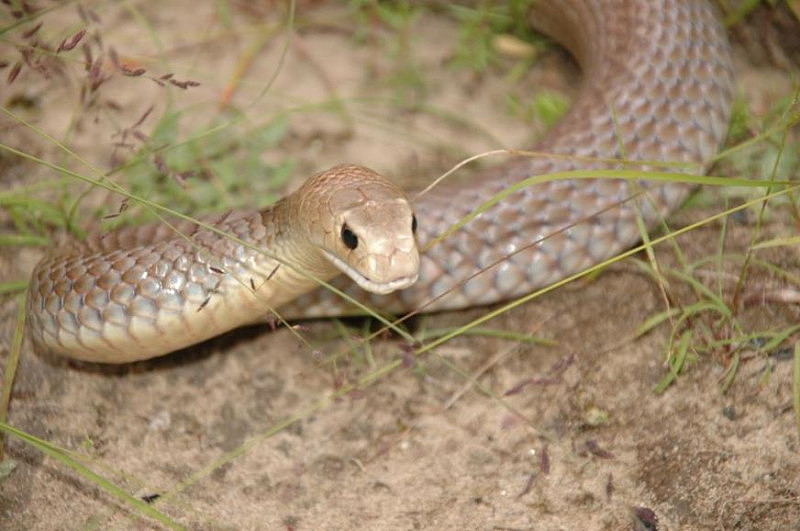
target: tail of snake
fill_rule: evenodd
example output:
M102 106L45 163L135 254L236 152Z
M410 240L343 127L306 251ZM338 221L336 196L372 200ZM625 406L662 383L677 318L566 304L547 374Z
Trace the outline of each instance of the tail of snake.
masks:
M380 310L399 313L420 309L435 311L483 305L519 296L581 271L632 246L640 237L637 221L639 214L651 226L679 205L691 190L681 183L658 184L607 179L551 181L514 192L429 249L425 246L492 196L526 177L562 171L624 167L644 170L661 169L659 162L695 163L702 169L712 160L726 134L733 91L732 65L727 40L710 4L704 0L567 0L537 2L530 15L533 26L558 40L573 53L585 76L578 97L565 117L534 149L550 155L518 159L479 175L467 184L438 187L414 201L415 220L401 191L392 189L379 205L358 190L363 203L373 205L375 212L347 204L347 217L328 207L314 210L336 219L322 232L335 243L313 244L315 252L293 250L298 215L298 196L315 187L307 185L274 207L261 212L239 213L214 225L239 239L228 240L216 232L187 225L188 239L176 235L170 228L152 226L129 229L49 254L34 270L30 287L30 324L35 341L49 350L84 360L118 363L164 354L260 318L272 308L294 318L342 314L347 308L316 285L344 271L333 283ZM369 172L351 165L328 170L339 177L335 188L345 187L351 173ZM349 261L352 254L377 249L379 254L355 265ZM414 230L423 255L407 249ZM385 294L365 294L349 278ZM312 273L313 279L297 272L297 267ZM342 255L332 247L345 242ZM374 241L370 222L378 225ZM383 272L384 267L399 267L399 271ZM392 237L404 243L395 248ZM328 181L324 172L315 180ZM257 249L267 249L269 260Z

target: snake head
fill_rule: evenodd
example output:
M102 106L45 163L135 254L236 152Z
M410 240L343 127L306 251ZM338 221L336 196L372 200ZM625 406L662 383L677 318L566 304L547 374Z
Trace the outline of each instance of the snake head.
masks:
M420 258L415 236L416 222L411 205L402 189L380 175L364 167L352 165L339 165L314 176L304 186L304 215L318 222L311 224L310 240L333 265L367 291L379 294L385 294L411 286L419 277Z

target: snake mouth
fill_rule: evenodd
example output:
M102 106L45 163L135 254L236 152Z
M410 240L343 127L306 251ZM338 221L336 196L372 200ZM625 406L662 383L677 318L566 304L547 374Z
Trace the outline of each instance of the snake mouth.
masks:
M332 253L323 249L325 256L339 269L355 282L363 289L370 292L382 295L391 293L397 290L409 287L415 283L418 279L418 273L409 276L403 277L387 282L376 282L365 276L360 273Z

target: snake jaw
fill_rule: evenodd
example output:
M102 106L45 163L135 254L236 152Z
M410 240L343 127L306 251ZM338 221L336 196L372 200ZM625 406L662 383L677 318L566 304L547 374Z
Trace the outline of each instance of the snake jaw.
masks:
M405 276L386 282L376 282L365 276L339 258L333 253L325 249L321 249L324 255L340 270L355 282L358 286L367 291L382 295L388 294L398 290L407 288L414 284L418 279L419 275L418 271L411 275Z

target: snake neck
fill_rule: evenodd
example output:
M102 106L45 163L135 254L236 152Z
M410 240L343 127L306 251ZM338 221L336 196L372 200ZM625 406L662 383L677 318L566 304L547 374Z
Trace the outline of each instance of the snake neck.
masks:
M319 284L318 280L327 281L341 272L329 261L311 239L308 228L314 221L306 219L291 196L289 196L258 212L258 220L263 229L263 238L255 244L264 248L269 257L281 256L279 261L272 259L272 268L277 271L273 276L279 274L297 287L316 288Z

